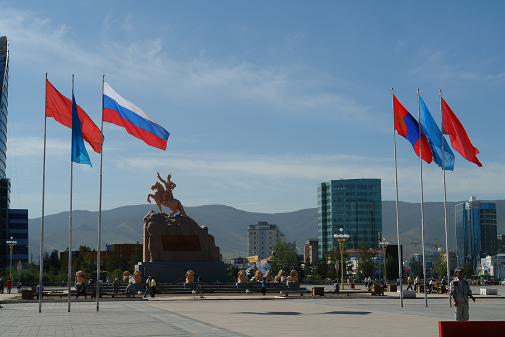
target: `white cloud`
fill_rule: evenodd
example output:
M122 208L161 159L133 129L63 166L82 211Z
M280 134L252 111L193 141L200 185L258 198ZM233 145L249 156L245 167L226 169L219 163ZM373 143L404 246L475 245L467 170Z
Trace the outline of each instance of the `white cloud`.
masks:
M28 157L41 156L43 151L43 138L35 137L8 137L8 157ZM68 140L66 141L61 139L47 138L46 145L47 154L54 156L68 154L70 150L70 144Z
M139 157L122 160L121 163L132 170L152 173L153 169L164 170L198 178L210 177L219 184L225 184L229 180L245 182L267 180L269 184L284 185L283 189L289 189L291 184L314 186L319 182L333 179L378 178L382 179L383 198L388 199L394 199L394 167L391 160L377 157L366 157L346 155L319 155L251 156L212 154L202 154L200 155L174 155L170 160L146 157ZM463 167L458 168L456 172L447 172L447 178L449 195L455 200L465 199L470 194L474 194L496 198L504 195L505 178L502 173L505 169L505 165L496 163L487 163L485 168ZM416 200L420 198L419 185L419 168L414 161L411 165L399 167L399 182L402 200ZM427 200L440 200L442 196L442 176L439 168L425 165L424 174L424 186Z
M195 101L221 101L236 105L237 101L243 104L259 106L270 111L283 114L308 116L312 118L335 119L354 121L358 118L362 122L372 115L370 108L359 103L342 92L329 89L321 90L322 86L329 87L338 81L312 69L294 68L281 65L267 67L244 61L232 63L214 62L200 56L190 59L178 59L172 56L160 37L152 37L127 43L112 42L105 35L102 39L108 43L98 43L90 48L75 42L69 33L72 28L30 12L4 7L0 19L0 30L9 36L11 43L11 49L16 55L16 59L31 65L44 63L44 67L51 75L54 71L70 73L79 70L81 80L95 81L98 73L104 71L118 79L122 79L122 86L130 86L136 90L143 87L145 92L172 97L181 97ZM124 19L110 23L107 18L103 24L108 27L118 24L124 29L131 29L132 18L127 15Z

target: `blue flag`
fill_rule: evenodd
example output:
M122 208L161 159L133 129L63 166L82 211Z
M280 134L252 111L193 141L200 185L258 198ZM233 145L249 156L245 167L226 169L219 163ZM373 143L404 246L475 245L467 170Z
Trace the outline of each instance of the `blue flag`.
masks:
M420 97L420 120L422 131L429 141L434 156L434 160L437 164L437 165L446 170L454 170L454 161L455 157L446 140L432 116L421 96Z
M83 164L87 164L91 166L91 162L89 156L85 147L83 138L82 129L82 125L80 120L78 116L78 111L77 106L74 95L72 93L72 139L71 158L72 162Z

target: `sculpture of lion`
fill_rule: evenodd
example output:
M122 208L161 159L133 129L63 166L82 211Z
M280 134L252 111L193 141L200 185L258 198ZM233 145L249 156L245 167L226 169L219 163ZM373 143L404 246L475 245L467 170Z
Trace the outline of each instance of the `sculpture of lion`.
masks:
M247 282L247 276L245 270L240 270L238 273L237 284L246 284Z
M76 281L76 285L83 285L87 284L88 280L88 278L84 272L82 271L77 271L75 275Z
M185 284L191 284L195 282L195 277L196 273L192 270L188 270L185 275Z
M134 276L134 281L136 285L140 285L142 282L142 273L138 271L136 271L133 276Z
M299 275L297 271L296 270L292 270L287 278L287 282L288 284L292 284L299 283Z
M263 275L261 271L260 270L256 270L254 279L256 280L256 281L261 283L263 280Z
M268 270L265 276L266 282L269 283L272 281L272 271L270 270Z
M279 270L278 274L275 277L275 282L277 283L281 283L285 282L286 278L286 274L283 270Z

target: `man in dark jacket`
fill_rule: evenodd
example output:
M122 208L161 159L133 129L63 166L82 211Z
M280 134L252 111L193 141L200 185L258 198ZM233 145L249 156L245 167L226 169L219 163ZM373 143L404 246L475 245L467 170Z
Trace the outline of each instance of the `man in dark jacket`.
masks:
M451 297L453 301L455 311L456 321L469 321L469 304L468 299L471 298L475 303L475 299L472 294L468 281L464 279L464 274L462 268L456 268L455 273L456 277L452 283L451 292Z

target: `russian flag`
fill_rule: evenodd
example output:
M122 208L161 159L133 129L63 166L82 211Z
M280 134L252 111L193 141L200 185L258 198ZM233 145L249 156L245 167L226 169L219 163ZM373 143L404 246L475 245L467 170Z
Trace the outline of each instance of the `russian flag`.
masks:
M124 127L129 134L144 141L148 145L164 150L167 148L167 141L169 137L169 132L148 116L137 106L121 96L105 81L103 96L103 121Z

